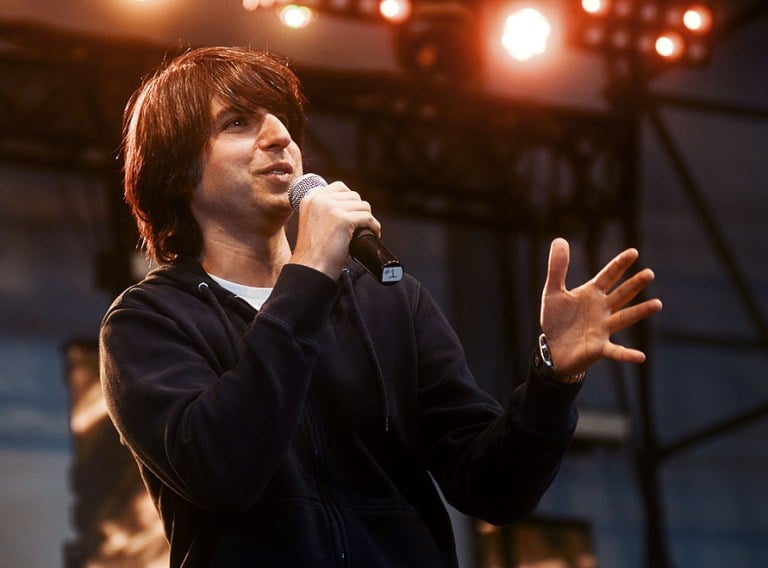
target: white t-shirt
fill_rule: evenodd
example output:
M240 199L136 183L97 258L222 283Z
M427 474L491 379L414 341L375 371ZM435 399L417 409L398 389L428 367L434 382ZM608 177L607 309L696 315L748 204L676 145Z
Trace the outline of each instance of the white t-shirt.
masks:
M210 277L220 285L246 301L257 310L260 310L263 304L272 292L273 288L254 287L231 282L222 278L209 274Z

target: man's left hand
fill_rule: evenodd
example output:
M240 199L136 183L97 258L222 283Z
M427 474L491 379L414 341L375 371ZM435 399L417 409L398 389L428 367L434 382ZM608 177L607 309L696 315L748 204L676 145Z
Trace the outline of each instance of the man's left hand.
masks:
M645 354L641 351L613 343L610 336L660 311L663 305L659 299L650 299L634 305L627 305L654 280L654 273L647 268L633 275L617 286L629 267L637 260L639 252L631 247L617 255L588 282L571 290L566 289L566 277L570 259L570 248L566 239L558 238L551 243L547 276L542 296L541 315L541 328L547 337L553 362L558 372L564 375L574 375L587 369L592 363L603 358L622 362L641 363L645 361Z

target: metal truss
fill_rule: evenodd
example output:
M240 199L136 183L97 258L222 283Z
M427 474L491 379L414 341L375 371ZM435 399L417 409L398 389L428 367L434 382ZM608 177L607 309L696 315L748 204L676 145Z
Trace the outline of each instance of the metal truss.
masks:
M97 173L112 168L119 140L121 112L127 97L135 87L138 78L158 61L158 48L136 45L127 49L120 43L25 23L0 21L0 159L10 163L80 172Z
M595 230L601 223L624 218L631 213L626 210L622 185L627 146L627 129L612 115L494 98L449 84L397 75L304 71L300 73L310 104L309 162L365 188L367 197L376 204L377 210L462 223L480 223L518 232L561 229ZM313 129L313 119L322 116L343 122L340 133L351 139L351 145L338 145L338 139L328 142L327 128ZM348 153L351 147L355 159L350 163Z

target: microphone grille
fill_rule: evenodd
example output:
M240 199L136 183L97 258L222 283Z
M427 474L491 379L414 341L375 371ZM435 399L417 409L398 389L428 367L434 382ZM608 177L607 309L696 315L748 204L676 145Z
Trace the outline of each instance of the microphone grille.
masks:
M313 173L308 173L297 178L292 181L289 188L289 199L293 210L297 211L299 207L301 200L314 190L324 187L328 185L325 179L318 175Z

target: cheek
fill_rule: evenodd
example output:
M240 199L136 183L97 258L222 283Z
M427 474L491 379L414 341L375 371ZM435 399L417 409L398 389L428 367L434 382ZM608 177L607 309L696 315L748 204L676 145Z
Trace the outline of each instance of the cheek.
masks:
M238 175L243 175L247 170L250 157L249 146L243 143L242 148L237 146L217 147L215 146L204 153L201 159L201 181L200 185L207 186L215 186Z
M289 148L289 152L294 162L295 170L296 177L303 175L303 167L302 154L300 149L296 143L292 142Z
M193 207L197 206L198 209L211 207L211 204L219 201L223 197L222 192L222 188L226 188L232 184L232 173L234 169L231 158L215 151L206 152L201 158L200 165L201 167L199 180L193 191L191 203Z
M191 202L192 206L204 204L210 201L214 195L214 189L218 184L221 177L220 173L216 164L208 163L205 159L201 163L201 169L198 183L194 189L192 194L192 198Z

